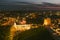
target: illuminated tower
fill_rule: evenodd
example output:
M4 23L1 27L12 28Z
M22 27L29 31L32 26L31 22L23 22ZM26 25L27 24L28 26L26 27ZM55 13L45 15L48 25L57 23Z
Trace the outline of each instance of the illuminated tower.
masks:
M42 24L46 26L51 25L51 19L49 18L45 18L44 20L44 24Z

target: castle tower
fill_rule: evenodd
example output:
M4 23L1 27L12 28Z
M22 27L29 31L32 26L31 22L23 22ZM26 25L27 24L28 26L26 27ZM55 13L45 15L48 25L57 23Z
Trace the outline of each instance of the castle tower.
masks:
M45 18L44 21L43 25L48 26L46 25L51 25L51 19L49 18Z

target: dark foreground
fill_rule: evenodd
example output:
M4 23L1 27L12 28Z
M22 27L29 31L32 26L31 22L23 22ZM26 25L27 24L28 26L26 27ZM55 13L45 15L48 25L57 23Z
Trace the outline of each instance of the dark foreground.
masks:
M23 32L22 33L18 31L17 33L16 31L16 37L15 35L14 40L54 40L52 36L49 32L48 30L43 27L38 27L40 28L33 29ZM9 27L8 26L6 27L1 27L0 30L0 40L7 40L9 39L5 37L9 35Z
M39 27L41 28L33 29L29 30L22 33L16 36L14 39L18 40L53 40L52 36L49 32L48 30L43 27ZM18 39L16 39L16 38L17 38Z

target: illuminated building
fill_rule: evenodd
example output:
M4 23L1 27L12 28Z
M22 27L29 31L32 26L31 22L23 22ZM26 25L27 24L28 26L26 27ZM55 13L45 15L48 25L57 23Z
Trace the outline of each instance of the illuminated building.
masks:
M45 26L50 25L51 25L51 19L49 18L45 18L44 20L44 24L42 25L47 25Z

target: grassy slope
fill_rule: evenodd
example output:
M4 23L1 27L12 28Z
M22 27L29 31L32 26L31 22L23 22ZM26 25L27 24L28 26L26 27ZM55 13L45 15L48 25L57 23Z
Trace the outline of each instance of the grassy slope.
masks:
M33 29L29 30L18 34L18 35L14 37L14 40L53 40L52 36L51 35L48 30L43 27L39 27L41 28Z

